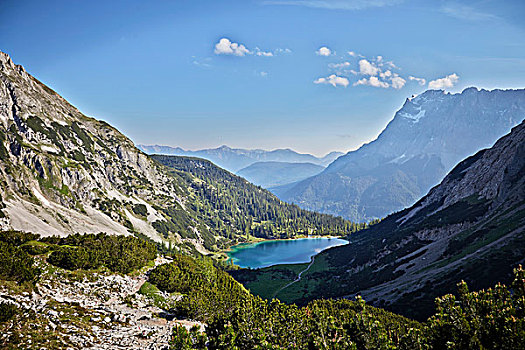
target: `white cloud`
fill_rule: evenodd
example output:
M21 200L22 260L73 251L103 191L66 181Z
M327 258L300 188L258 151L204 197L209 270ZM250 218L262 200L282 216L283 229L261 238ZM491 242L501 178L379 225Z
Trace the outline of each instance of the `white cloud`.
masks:
M335 10L360 10L368 8L390 6L403 2L403 0L265 0L261 2L266 5L285 5L302 6L314 8L319 8Z
M396 75L391 80L391 86L395 89L400 89L405 86L406 80L401 77Z
M196 56L192 56L193 59L192 63L197 66L204 68L210 68L211 66L211 59L212 58L208 57L202 59L198 59L194 57Z
M428 88L437 90L438 89L444 89L453 87L458 81L459 80L459 76L455 73L454 73L445 77L434 80L429 82L428 84Z
M214 49L215 54L220 55L222 54L225 55L246 56L244 55L252 53L243 45L238 43L232 42L227 38L221 38L219 42L215 46L215 51Z
M330 69L339 70L347 68L351 65L350 62L346 61L345 62L339 63L329 63L328 66Z
M288 48L279 48L275 50L275 53L278 54L288 54L292 53L292 50Z
M372 86L375 87L386 88L390 87L389 83L380 80L375 76L371 76L369 79L365 78L363 78L354 83L353 86L364 85Z
M401 89L406 85L407 79L413 80L416 78L406 78L397 73L401 70L391 61L386 60L383 56L379 55L371 58L367 58L353 51L346 51L351 57L359 57L358 64L359 70L350 69L353 64L350 60L337 63L329 63L327 67L336 73L329 77L317 79L314 83L323 83L337 85L333 80L337 78L343 78L350 83L347 77L353 75L358 76L358 80L353 82L353 86L363 85L386 89L388 88Z
M410 76L407 78L411 81L417 81L419 85L424 86L426 83L426 79L422 78L414 77L415 76Z
M382 79L386 79L392 76L392 72L390 70L386 70L388 71L382 72L379 74Z
M339 76L333 74L325 78L323 77L318 79L313 82L316 84L329 84L335 87L339 85L339 86L343 86L346 87L349 85L349 81L347 78Z
M447 15L458 19L470 21L479 21L494 20L500 18L497 16L489 13L485 13L477 10L471 7L465 5L453 3L449 3L441 8L441 12Z
M275 55L272 52L268 51L267 52L263 51L258 48L256 48L256 55L259 56L269 57L273 57Z
M324 46L324 47L319 48L316 52L317 55L322 56L329 56L333 53L332 52L329 48Z
M373 76L377 75L380 71L380 69L370 62L365 59L363 59L359 61L360 73L364 75L368 75Z
M245 45L238 43L233 42L227 38L221 38L218 43L215 44L215 48L214 53L218 55L230 55L239 56L254 55L262 57L271 57L282 54L291 54L292 50L285 48L278 48L272 51L272 50L265 51L256 46L254 50L249 50Z

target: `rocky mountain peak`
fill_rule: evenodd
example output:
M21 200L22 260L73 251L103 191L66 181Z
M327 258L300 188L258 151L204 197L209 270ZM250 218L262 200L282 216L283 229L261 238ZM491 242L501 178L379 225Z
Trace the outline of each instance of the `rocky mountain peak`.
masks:
M3 212L3 216L7 216L11 228L48 235L55 234L61 235L74 232L100 232L128 234L133 222L140 222L125 208L124 203L149 203L151 218L162 218L151 206L159 196L166 195L176 201L180 199L169 179L159 170L159 166L136 149L131 141L106 123L87 117L48 87L33 77L19 66L14 64L7 54L2 53L0 75L0 174L3 183L0 190ZM150 224L144 223L143 233L159 241L160 235Z
M484 148L490 147L497 140L525 118L525 89L515 90L486 90L468 87L463 92L454 94L446 93L442 90L430 90L406 100L403 106L376 139L358 149L338 158L319 175L303 181L279 194L282 199L296 203L308 209L340 215L355 221L368 220L381 217L411 205L435 185L461 160Z

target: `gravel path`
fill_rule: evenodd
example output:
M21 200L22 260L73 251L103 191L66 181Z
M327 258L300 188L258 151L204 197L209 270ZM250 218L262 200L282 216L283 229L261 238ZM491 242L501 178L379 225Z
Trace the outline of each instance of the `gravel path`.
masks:
M289 283L282 287L274 293L273 298L274 298L283 290L287 288L297 282L301 280L302 275L310 269L314 262L315 258L315 256L314 255L311 259L311 261L307 267L302 271L300 272L295 280Z

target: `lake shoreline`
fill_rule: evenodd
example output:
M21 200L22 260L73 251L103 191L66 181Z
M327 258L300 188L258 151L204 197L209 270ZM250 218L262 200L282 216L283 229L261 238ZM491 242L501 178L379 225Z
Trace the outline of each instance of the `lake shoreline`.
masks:
M263 240L256 242L245 242L237 244L224 251L224 253L227 257L227 262L241 268L247 268L256 269L285 264L299 264L308 263L310 259L325 250L334 247L348 244L349 241L338 236L319 236L310 236L296 237L292 239L281 239ZM296 244L289 245L290 242L296 242ZM287 243L284 247L282 243Z
M332 239L336 238L344 240L349 240L345 238L346 236L319 235L318 235L302 235L291 238L274 238L270 239L256 238L255 240L244 242L240 242L233 245L226 249L220 251L225 254L234 250L233 248L240 245L255 244L266 242L283 241L291 241L308 238L328 238Z

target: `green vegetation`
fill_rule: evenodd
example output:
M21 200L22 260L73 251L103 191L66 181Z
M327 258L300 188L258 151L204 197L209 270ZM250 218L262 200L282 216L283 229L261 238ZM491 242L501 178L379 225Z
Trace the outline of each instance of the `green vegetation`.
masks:
M429 346L434 349L525 349L525 271L520 267L514 271L515 278L510 289L500 284L492 288L478 292L470 292L465 281L458 284L458 298L452 295L448 295L436 299L437 312L428 320L426 328Z
M241 269L230 271L229 272L237 281L241 283L252 293L259 296L264 299L271 299L277 296L280 300L287 301L287 300L276 294L280 289L296 279L299 273L305 269L310 263L306 263L304 264L285 264L272 266L254 270L248 269Z
M52 264L69 270L82 269L96 269L103 266L113 272L128 273L142 267L155 258L157 253L156 246L149 242L133 237L125 236L109 235L101 234L72 235L62 238L54 237L42 238L43 242L51 243L57 245L58 249L54 250L48 257L48 262Z
M166 236L171 232L176 233L184 237L194 238L192 232L187 230L188 225L195 226L194 220L199 223L199 231L207 248L212 249L214 245L221 245L214 237L222 237L228 239L228 243L244 241L251 236L263 238L290 238L308 234L327 235L346 235L367 226L363 224L356 224L339 217L311 212L281 201L270 192L252 184L240 177L232 174L206 160L197 158L166 156L153 156L153 159L170 168L171 176L185 182L183 187L188 189L188 195L191 199L184 209L179 206L160 208L169 220L155 222L155 228ZM194 219L187 217L188 212Z
M19 313L19 309L14 304L6 302L1 302L0 305L0 323L2 323L8 321L14 317L15 315Z
M43 255L50 252L47 261L52 264L69 270L84 269L97 269L103 266L113 272L129 273L146 265L157 257L157 248L155 244L149 241L129 236L108 235L103 233L98 234L72 235L62 238L55 236L42 238L38 235L16 231L0 231L0 279L21 282L33 281L38 275L38 270L33 267L34 261L32 255Z
M160 294L160 290L154 285L149 282L145 281L142 285L139 290L138 293L145 296L151 300L155 306L162 308L166 308L165 309L170 307L170 305L164 297Z
M148 215L147 208L144 204L137 204L132 207L132 209L133 213L145 217Z
M432 349L521 349L525 347L525 271L520 267L514 270L514 280L510 288L500 284L493 288L470 293L465 282L458 284L458 296L446 295L436 299L436 310L430 318L421 323L368 305L359 297L355 300L314 300L301 307L294 304L285 304L278 300L265 300L253 295L227 273L216 266L220 264L208 257L194 258L176 253L171 263L155 267L149 275L149 281L143 284L138 292L153 301L154 305L168 310L177 317L202 321L205 325L204 333L196 326L188 331L182 327L174 327L170 344L172 349ZM91 261L95 255L100 259L98 266L105 266L113 271L128 272L133 260L136 268L148 262L156 253L154 244L132 237L97 235L75 235L64 238L53 237L41 238L35 235L14 231L0 232L1 279L13 281L34 281L40 272L33 267L33 258L21 248L27 246L42 246L51 251L47 261L53 263L53 254L67 250L70 254L62 260L74 267ZM40 332L29 325L36 320L41 324L48 321L41 315L23 314L15 305L3 302L0 306L0 323L16 324L18 335L8 338L21 342L23 334L30 333L37 344L53 336L50 332ZM57 311L64 311L64 317L83 325L87 321L84 309L69 305L65 310L57 303ZM305 264L281 266L280 274L292 276L302 270ZM160 291L178 296L169 301ZM35 271L29 277L26 271Z
M4 232L0 232L0 279L8 281L14 281L18 283L33 283L39 274L39 270L34 265L34 259L19 246L36 236L32 234L21 233L14 231L6 231Z
M74 121L71 125L71 129L74 131L78 138L82 141L84 145L87 149L91 150L93 146L93 141L91 137L85 132L83 128L82 128L75 122Z
M234 309L248 300L250 296L246 290L230 276L225 272L213 266L213 261L209 258L202 258L198 260L191 257L180 255L174 255L172 263L159 266L150 273L149 282L155 285L161 290L171 293L178 293L184 296L173 311L178 316L207 321L218 315L227 315Z
M9 154L7 150L4 145L5 140L5 136L4 133L0 133L0 160L5 161L9 159Z
M277 300L267 301L253 295L248 292L228 274L214 267L210 259L204 258L197 260L187 256L175 255L173 263L157 267L150 275L150 282L162 290L182 294L182 298L176 305L174 311L178 317L186 317L208 323L205 334L209 349L242 349L335 348L348 349L354 346L372 348L388 344L392 346L408 342L409 328L419 328L419 323L366 305L363 301L355 302L346 300L336 301L321 300L310 303L307 307L301 308L294 305L286 305ZM188 332L176 327L173 338L173 348L203 348L203 340L195 330Z
M356 301L342 300L315 300L303 307L284 304L277 300L267 301L248 293L226 273L214 267L210 260L205 258L198 260L184 256L174 256L174 263L157 267L152 273L150 281L162 290L182 294L182 299L176 303L175 311L179 315L207 323L205 333L199 333L197 326L188 331L179 326L174 329L171 344L173 349L411 349L517 349L525 347L525 273L521 267L515 270L515 279L510 290L502 285L478 292L469 292L464 282L459 285L459 299L449 294L436 300L437 312L424 323L419 323L380 309L368 306L359 296Z

